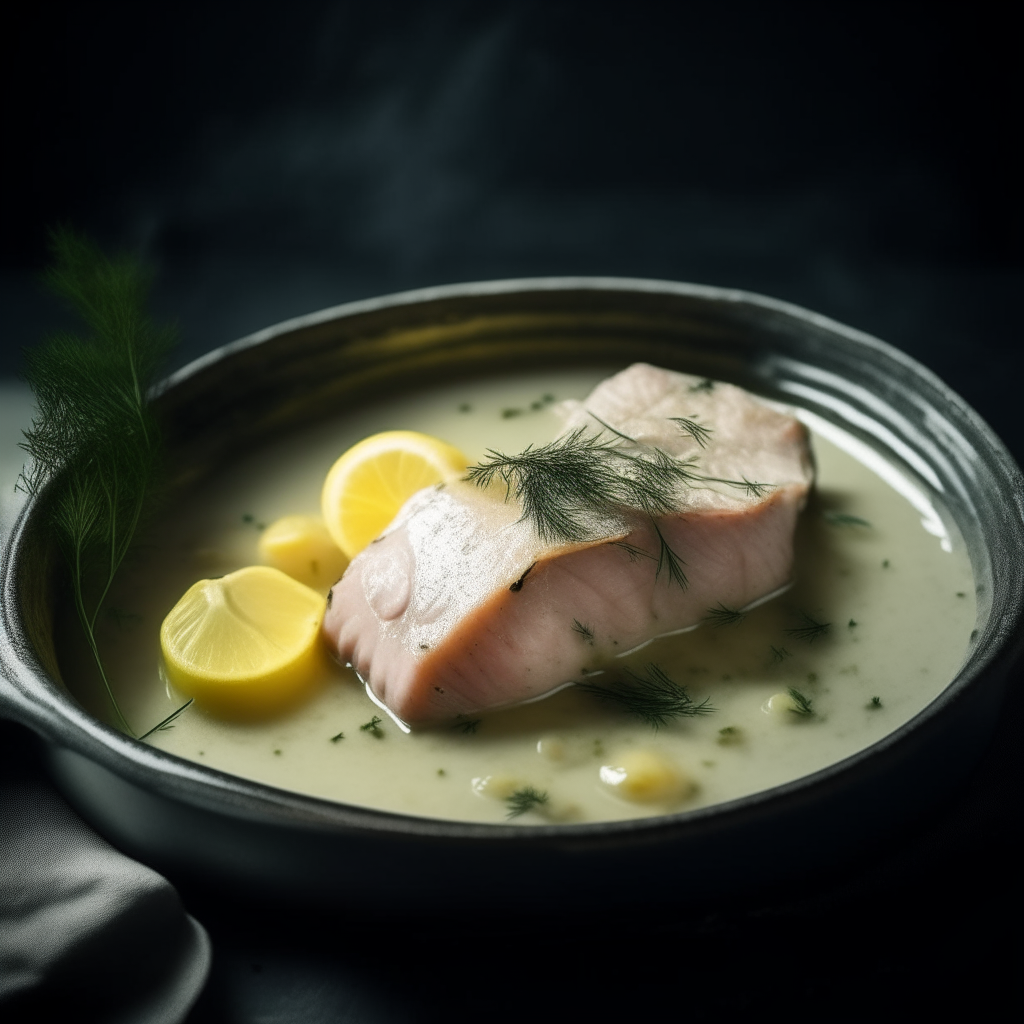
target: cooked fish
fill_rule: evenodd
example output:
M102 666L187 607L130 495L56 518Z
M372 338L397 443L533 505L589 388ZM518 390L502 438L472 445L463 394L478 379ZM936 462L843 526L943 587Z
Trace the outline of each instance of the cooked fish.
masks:
M694 627L715 607L743 609L788 586L792 571L794 529L814 475L807 431L798 421L737 388L639 363L599 384L585 401L561 403L564 442L585 440L625 478L641 463L673 466L669 512L622 504L610 510L575 509L581 523L571 539L546 529L500 480L482 488L466 480L419 492L409 500L384 534L356 557L332 591L322 630L330 646L366 679L374 695L399 718L411 724L438 722L539 698L658 637Z

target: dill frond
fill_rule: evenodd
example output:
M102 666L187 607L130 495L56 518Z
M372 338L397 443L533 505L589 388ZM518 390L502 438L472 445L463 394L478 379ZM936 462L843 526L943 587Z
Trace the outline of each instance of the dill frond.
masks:
M629 670L624 670L622 679L609 685L601 685L583 682L576 684L583 692L616 706L645 722L656 730L678 717L691 717L709 713L715 710L707 699L699 704L694 701L683 687L675 682L656 664L647 664L645 675L639 675Z
M467 480L485 488L498 478L505 484L506 499L513 495L523 508L523 520L531 522L542 540L548 542L581 542L592 538L588 518L595 516L606 519L616 511L610 496L617 492L618 484L616 476L605 456L611 443L587 436L585 430L581 428L542 447L528 446L521 454L509 456L489 449L488 459L468 469Z
M585 642L592 645L594 642L594 633L590 626L582 623L577 619L573 619L572 630L584 639Z
M761 498L774 489L776 485L763 482L751 481L745 475L739 480L711 477L689 471L686 478L693 484L710 483L716 483L742 490L747 497Z
M600 424L605 429L624 440L635 443L635 438L625 434L613 427L590 410L586 410L589 415Z
M361 731L367 732L375 738L379 739L384 737L384 733L380 726L383 720L378 716L374 715L369 722L363 724L359 727Z
M685 563L670 547L656 522L652 519L652 525L658 537L660 546L656 574L656 580L660 575L663 568L667 569L669 582L677 584L683 591L688 588L688 580L682 568Z
M762 497L775 486L747 479L735 480L706 476L696 471L696 458L678 459L658 448L642 445L590 413L611 438L591 435L582 426L541 447L530 446L515 456L488 449L484 460L469 468L465 479L484 489L499 480L505 486L505 500L515 499L522 507L521 521L531 523L542 541L549 543L581 543L629 529L630 519L640 512L653 519L680 510L682 491L714 482L743 490L749 496ZM667 567L671 581L687 586L681 560L670 548L654 523L659 536L658 575ZM696 430L694 436L706 439L708 430L686 419ZM642 553L632 545L622 544L634 560Z
M470 719L460 715L453 727L465 735L475 734L483 719Z
M746 617L744 612L729 608L720 602L717 607L709 609L707 617L712 627L716 627L735 625L742 621Z
M530 446L516 456L489 450L485 460L469 469L466 479L484 488L499 479L505 486L506 500L512 496L523 506L522 520L531 523L544 542L581 542L598 538L601 531L623 529L627 511L639 511L652 516L665 514L678 508L677 491L692 475L687 465L656 449L642 451L623 448L616 441L588 435L584 428L579 428L542 447Z
M832 525L841 526L856 526L870 528L872 524L868 521L860 517L850 514L832 511L827 511L823 514L826 521Z
M805 612L801 612L804 625L784 630L786 634L792 636L796 639L803 640L812 643L829 633L831 624L817 621Z
M748 497L761 498L770 491L774 489L774 485L762 482L750 481L746 476L742 476L742 486L745 492Z
M545 791L539 791L531 786L526 786L513 792L505 801L508 807L507 820L515 818L547 803L549 798Z
M630 453L620 448L611 448L611 455L621 461L615 470L616 487L609 503L618 508L636 510L653 517L675 511L679 508L678 491L691 485L693 476L690 461L681 461L656 448L642 454Z
M771 665L781 664L786 657L792 656L790 652L784 647L777 648L773 645L770 646L771 654Z
M715 382L708 378L704 378L704 379L688 388L689 393L710 393L714 390Z
M810 716L814 714L812 700L794 688L790 687L787 691L795 706L791 709L793 713L803 716Z
M187 702L174 711L158 724L137 738L141 741L144 740L156 732L169 730L174 727L173 723L193 702L195 698L190 698Z
M694 419L681 417L668 417L671 421L676 423L684 433L688 434L701 448L706 448L711 435L713 432L712 428L706 427L697 423Z
M645 558L655 560L655 556L648 552L634 545L629 544L625 542L617 541L612 543L612 546L618 547L626 551L629 556L631 562L635 563L641 558Z
M118 704L98 648L95 622L151 499L159 467L161 438L146 398L161 363L173 343L174 331L154 324L145 312L151 278L136 261L126 257L109 259L82 237L64 228L51 233L50 244L53 262L45 278L48 288L69 303L85 324L85 337L59 332L26 354L26 376L36 399L36 413L20 447L31 457L19 478L18 487L42 502L44 514L69 569L73 601L91 653L119 725L128 735L135 735ZM168 719L143 736L166 726Z
M874 695L866 706L867 708L872 710L881 709L883 705L880 697Z

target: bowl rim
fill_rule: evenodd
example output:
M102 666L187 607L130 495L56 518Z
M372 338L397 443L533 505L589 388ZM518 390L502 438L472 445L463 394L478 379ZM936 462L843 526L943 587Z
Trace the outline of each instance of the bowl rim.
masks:
M25 498L15 508L14 525L0 524L4 548L0 552L0 715L17 719L54 745L69 748L150 792L229 816L332 832L388 833L410 837L531 843L553 840L562 845L608 837L697 829L704 823L766 812L782 803L803 800L898 747L946 710L983 674L1005 672L1024 648L1024 600L1017 600L1009 621L1000 621L988 646L977 645L945 688L917 714L869 746L804 776L730 800L667 814L608 821L555 824L477 823L384 811L287 790L208 767L140 742L91 716L46 671L31 644L23 619L18 590L25 538L36 502ZM169 374L150 392L151 401L226 359L293 332L364 314L446 300L550 292L615 292L673 296L748 307L779 314L838 336L896 364L932 391L939 401L953 408L981 440L1014 499L1018 550L1024 550L1024 479L1011 454L981 416L934 373L899 349L871 335L797 305L745 290L664 280L618 277L563 276L471 282L415 289L344 303L277 323L212 350ZM1017 568L1016 596L1024 597L1024 574Z

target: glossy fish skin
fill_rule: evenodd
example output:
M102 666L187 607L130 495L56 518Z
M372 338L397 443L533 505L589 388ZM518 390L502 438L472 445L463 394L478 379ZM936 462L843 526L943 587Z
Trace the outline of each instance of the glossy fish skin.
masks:
M719 604L740 609L784 587L791 577L793 532L814 474L806 430L794 418L773 410L737 388L638 364L600 384L584 403L562 403L567 432L580 426L612 436L595 417L638 442L684 459L696 456L694 471L739 484L697 483L678 492L679 511L656 519L627 512L615 532L583 544L545 544L514 501L505 502L503 486L482 490L465 481L417 493L383 535L355 558L333 591L322 630L329 645L368 679L375 696L403 720L415 725L443 721L537 698L657 636L696 626ZM687 585L671 579L657 530L682 562ZM675 421L673 417L704 427L707 434ZM743 481L772 486L747 488Z

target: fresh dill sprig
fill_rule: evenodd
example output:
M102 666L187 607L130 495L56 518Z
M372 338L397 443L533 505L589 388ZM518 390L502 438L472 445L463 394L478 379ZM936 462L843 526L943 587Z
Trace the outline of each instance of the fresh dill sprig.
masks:
M707 617L712 627L718 627L738 624L746 617L745 613L738 610L729 608L720 602L717 607L709 609Z
M688 470L685 475L688 481L692 483L718 483L744 491L746 496L760 499L776 488L774 484L749 480L745 475L739 480L734 480L726 478L720 478L707 476Z
M187 702L174 711L158 724L137 738L141 741L153 734L159 731L165 731L174 727L173 723L193 702L194 698L190 698Z
M21 446L30 457L17 486L39 501L69 570L73 602L89 648L120 727L131 736L135 734L117 703L96 639L96 620L150 502L159 466L160 434L146 398L161 363L173 343L174 331L154 324L145 311L151 278L135 260L127 257L107 258L89 242L65 228L51 233L50 244L54 263L45 276L48 287L71 305L85 323L86 336L57 333L26 354L26 377L36 397L36 414ZM167 725L187 704L144 736Z
M506 486L506 501L512 494L523 506L523 519L531 522L543 541L579 542L591 539L589 524L580 520L588 513L607 518L612 495L617 491L617 479L605 456L611 443L587 436L582 428L541 447L528 446L520 455L511 456L490 450L488 459L468 470L466 479L484 488L500 478Z
M873 696L870 701L866 706L867 708L872 710L881 709L883 706L880 696Z
M667 570L669 583L675 583L684 591L688 586L688 580L681 566L685 564L669 545L653 517L651 522L659 541L659 553L655 577L659 578L663 568Z
M624 528L624 513L632 509L652 516L669 513L678 507L677 490L687 484L690 473L688 466L657 449L641 452L624 449L615 441L589 435L582 427L546 445L528 448L514 456L490 450L486 460L468 470L466 479L484 488L499 478L505 485L507 499L512 496L523 506L522 520L531 522L542 540L549 542L581 542L594 539L604 530Z
M631 562L635 563L641 558L645 558L655 560L655 556L648 552L634 545L620 541L616 541L611 544L626 551L629 556Z
M793 713L803 716L810 716L814 714L812 700L804 695L799 691L791 687L787 692L793 702L794 706L791 710Z
M771 654L771 665L780 664L787 657L792 656L790 652L784 647L777 648L773 645L770 646Z
M831 624L817 621L805 612L801 612L804 625L783 630L786 634L800 640L805 640L809 643L813 643L820 638L828 634L830 630Z
M475 734L483 719L471 719L460 715L455 722L454 728L466 735Z
M671 421L676 423L684 433L688 434L701 448L706 448L713 430L698 423L693 418L675 417L668 417Z
M542 541L580 543L628 528L629 513L642 513L652 518L680 510L680 490L715 482L742 490L749 496L761 498L775 485L742 478L735 480L705 476L695 469L695 458L677 459L659 448L640 445L592 413L592 417L614 437L593 436L582 426L538 448L531 445L515 456L488 449L484 460L468 469L466 480L484 488L499 480L505 485L505 501L513 497L522 507L521 521L530 521ZM658 571L667 566L672 580L685 586L680 560L662 539Z
M696 384L690 386L687 390L691 393L701 393L699 392L709 393L713 391L715 385L714 381L708 378L705 378Z
M593 630L589 625L585 624L574 618L573 621L572 630L580 636L589 644L593 645L595 639Z
M826 511L823 515L827 522L832 525L841 526L856 526L870 528L872 523L862 518L851 514L833 511Z
M335 743L339 742L345 738L344 732L342 731L331 737L330 738L330 742Z
M359 727L361 731L367 732L375 738L379 739L384 737L384 733L380 726L383 720L378 716L374 715L369 722L363 724Z
M746 476L742 476L742 486L745 492L748 497L761 498L770 491L774 489L774 485L762 482L750 481ZM732 483L728 481L721 482ZM738 486L734 483L733 486Z
M629 670L623 670L623 678L609 685L582 682L577 685L583 692L617 706L648 724L656 730L678 717L692 717L715 711L707 698L699 704L690 697L685 688L674 682L657 664L647 664L645 675L639 675Z
M599 417L590 410L586 410L588 414L600 424L606 430L624 440L635 443L634 438L618 430Z
M505 801L508 807L507 820L515 818L547 803L549 798L546 791L539 791L531 786L526 786L513 792Z

